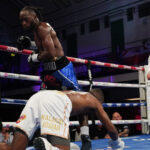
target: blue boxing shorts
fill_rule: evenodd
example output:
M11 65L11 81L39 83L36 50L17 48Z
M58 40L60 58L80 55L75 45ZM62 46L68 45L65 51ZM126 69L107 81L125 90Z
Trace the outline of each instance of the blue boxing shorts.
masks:
M72 62L71 62L64 56L57 59L55 60L57 61L44 62L43 65L43 71L41 76L42 82L41 89L58 90L76 90L74 91L80 90L78 84L76 76L74 70Z

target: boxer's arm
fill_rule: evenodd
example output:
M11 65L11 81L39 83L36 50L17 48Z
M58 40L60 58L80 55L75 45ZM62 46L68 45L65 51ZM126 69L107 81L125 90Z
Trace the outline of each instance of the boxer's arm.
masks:
M124 149L124 145L125 145L123 141L118 137L118 132L114 125L112 123L107 114L104 110L101 104L98 106L99 108L98 112L97 110L98 114L98 115L101 121L106 128L108 132L108 133L111 138L109 142L109 146L111 146L113 150L122 150Z
M79 112L77 113L81 112L85 112L85 110L90 109L94 109L96 112L96 114L98 118L103 124L106 128L111 138L114 140L118 139L118 132L114 125L112 123L107 114L103 108L103 107L99 100L89 93L85 94L73 93L69 94L66 95L70 98L70 99L72 102L72 113Z
M42 61L51 60L49 59L53 60L56 55L56 53L54 43L52 38L50 34L48 29L43 27L40 27L38 31L38 35L40 38L42 45L42 50L41 48L40 52L38 56L38 60L41 61Z
M27 147L29 140L26 134L24 134L24 132L20 130L16 130L14 134L14 136L11 146L11 150L25 150L26 146Z
M118 132L114 125L112 123L107 114L103 108L103 107L99 102L99 107L97 104L97 115L100 120L106 128L108 132L109 136L110 134L111 139L115 140L118 139Z

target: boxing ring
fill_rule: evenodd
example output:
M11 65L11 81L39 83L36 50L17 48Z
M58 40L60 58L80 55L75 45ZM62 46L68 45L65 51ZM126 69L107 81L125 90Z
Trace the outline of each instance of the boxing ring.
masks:
M122 138L126 145L124 149L125 150L149 150L150 146L150 135L137 135L139 136L134 136L130 137ZM110 146L109 148L108 145L108 139L102 139L98 140L92 140L92 150L111 150ZM76 144L81 147L81 142L73 142ZM32 147L28 147L28 149L26 150L34 150L34 148Z
M142 135L138 136L134 136L123 138L121 139L125 142L125 146L124 150L149 150L150 146L150 135ZM108 145L108 139L102 139L98 140L92 140L92 150L111 150L110 146L109 148ZM81 146L81 142L75 142L77 145Z
M146 135L137 136L131 137L123 138L124 141L126 146L125 149L132 149L132 150L136 149L142 150L144 145L144 150L148 150L150 146L149 142L150 142L149 128L150 124L150 83L146 78L146 74L147 66L139 67L130 66L107 63L106 63L95 61L91 61L83 59L75 58L71 57L67 57L69 60L75 63L79 63L86 64L90 63L90 65L94 65L99 66L108 67L120 69L124 69L138 71L139 77L139 84L117 83L104 82L100 82L92 81L91 78L91 71L88 67L89 81L80 80L78 81L79 85L85 86L89 85L91 86L95 86L112 87L139 88L140 98L139 96L140 102L141 103L105 103L102 105L106 108L107 107L140 107L141 111L141 119L139 120L112 120L113 125L114 124L137 124L141 123L142 125L142 134L148 134ZM0 77L3 78L22 80L34 81L38 81L41 82L41 80L39 76L30 75L18 74L14 73L0 72ZM111 150L111 148L107 147L108 145L108 140L106 139L101 139L99 140L93 140L92 143L92 149L95 150ZM20 52L17 48L3 45L0 45L0 50L3 51L7 52L11 52L23 55L28 55L32 53L32 51L30 50L25 49L21 51ZM6 98L1 98L1 103L6 104L25 105L27 101L27 100L12 99ZM71 127L72 126L79 125L78 121L74 121L70 122ZM15 123L11 122L5 122L2 124L7 125L12 125ZM94 122L97 124L101 124L101 122L97 120ZM74 142L80 146L81 146L81 142ZM93 124L91 120L89 120L89 124ZM29 149L33 149L31 146Z

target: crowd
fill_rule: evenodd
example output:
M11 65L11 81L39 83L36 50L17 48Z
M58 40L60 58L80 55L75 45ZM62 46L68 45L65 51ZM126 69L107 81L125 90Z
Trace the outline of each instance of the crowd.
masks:
M8 126L4 127L3 126L2 122L0 122L0 143L5 142L3 143L11 144L11 143L13 139L14 128L12 126Z

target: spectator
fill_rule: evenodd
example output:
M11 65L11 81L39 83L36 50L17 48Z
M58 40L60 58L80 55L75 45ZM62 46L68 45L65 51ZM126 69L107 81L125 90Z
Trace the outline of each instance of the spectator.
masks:
M4 141L4 137L2 133L3 126L1 120L0 123L0 143Z
M3 141L4 142L8 144L12 144L11 143L13 139L13 135L14 131L13 127L5 126L7 127L3 127L2 132L4 138Z
M150 80L150 55L148 58L148 66L147 75L147 79Z
M75 141L81 141L81 135L80 126L76 126L75 133Z
M142 125L140 124L136 124L135 127L135 131L136 129L135 133L137 134L141 134L142 129ZM136 108L135 111L136 109L136 114L134 118L136 120L141 120L140 109L141 108Z
M104 125L91 125L90 128L90 135L91 139L99 139L104 138L104 137L106 133L106 129L102 126Z
M118 135L121 137L128 137L129 133L129 129L128 125L115 125L118 131ZM112 115L112 120L122 120L122 117L119 112L114 112ZM105 138L109 138L111 137L107 134L106 133Z
M71 141L74 141L72 142L77 141L81 141L81 135L80 126L72 126L74 127L70 127L70 137Z

